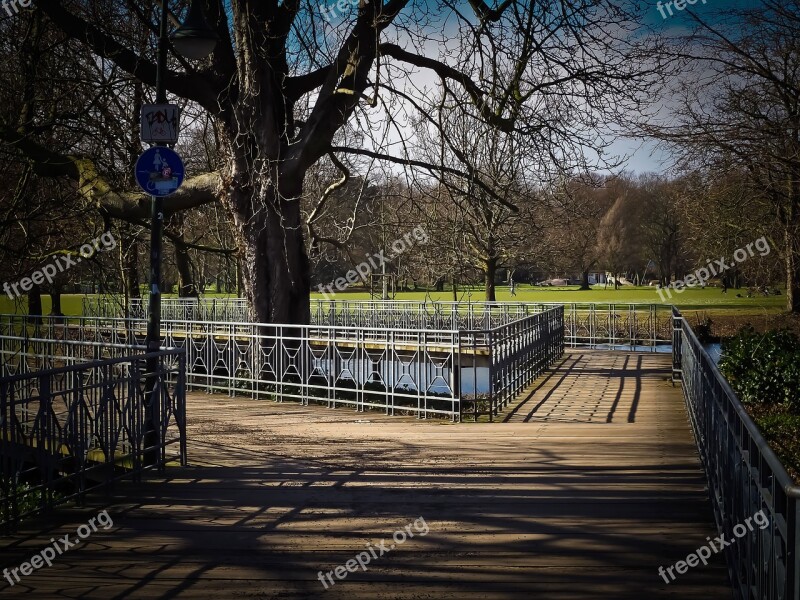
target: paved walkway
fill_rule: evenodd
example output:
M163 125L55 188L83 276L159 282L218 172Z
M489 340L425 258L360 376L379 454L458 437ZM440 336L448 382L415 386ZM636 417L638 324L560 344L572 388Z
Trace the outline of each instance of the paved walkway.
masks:
M0 566L15 567L49 544L50 538L71 534L105 507L114 522L13 587L0 590L2 597L34 592L34 598L159 599L277 598L504 599L537 597L555 600L596 598L641 600L649 598L714 599L731 597L721 556L666 585L656 570L684 558L714 532L703 478L679 391L668 382L670 356L589 352L568 354L505 414L506 423L451 424L315 407L194 394L189 399L190 468L170 468L167 481L152 479L144 485L119 484L112 498L82 509L64 509L2 544ZM325 591L317 573L332 571L383 539L388 552L347 577ZM393 533L408 526L415 536L391 549Z
M684 412L675 408L682 402L680 388L673 388L670 380L671 354L585 351L567 354L518 398L516 404L504 414L504 421L511 422L589 423L635 423L663 429L664 425L683 424L686 420Z

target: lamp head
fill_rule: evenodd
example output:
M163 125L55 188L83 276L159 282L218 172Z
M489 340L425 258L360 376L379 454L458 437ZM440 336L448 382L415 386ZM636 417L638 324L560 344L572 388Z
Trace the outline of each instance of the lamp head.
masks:
M171 36L172 45L180 54L192 60L199 60L211 55L219 40L218 34L208 23L203 6L203 0L192 0L185 20L179 28Z

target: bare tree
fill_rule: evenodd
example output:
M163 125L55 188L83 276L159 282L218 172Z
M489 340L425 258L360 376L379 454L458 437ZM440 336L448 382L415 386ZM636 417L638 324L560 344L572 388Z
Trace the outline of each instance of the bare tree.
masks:
M634 192L626 182L616 180L617 186L614 190L614 202L601 221L598 234L598 251L600 255L601 264L614 276L614 284L616 290L619 286L620 275L628 272L639 264L642 258L641 245L641 206Z
M434 187L436 195L428 194L428 199L451 204L449 218L459 225L454 230L456 245L463 245L470 264L483 274L486 301L496 301L495 287L498 269L513 266L527 246L526 238L533 233L531 214L527 211L533 191L526 188L524 173L526 156L520 149L521 142L515 137L487 124L476 126L473 120L466 119L458 103L451 110L444 101L439 104L438 118L434 127L419 127L418 133L422 139L423 157L429 163L438 162L448 169L435 173L439 185ZM450 172L468 169L472 175L465 179ZM439 238L439 243L449 244L451 240Z
M685 216L681 211L681 203L682 191L677 182L669 182L664 178L651 175L639 177L636 183L638 195L642 206L642 219L641 242L647 258L657 265L660 283L665 286L669 284L673 274L678 275L679 268L686 262L687 244L684 220Z
M419 161L370 136L370 121L397 122L397 107L430 116L434 112L426 94L415 89L415 70L434 76L441 90L456 90L472 105L464 116L529 141L543 161L538 166L548 170L558 163L585 161L584 150L602 148L597 128L607 117L637 110L645 77L653 73L653 48L646 36L633 33L639 16L612 0L566 0L550 3L506 0L497 5L471 0L468 4L417 0L360 1L339 23L328 22L315 3L296 0L206 0L205 9L221 39L211 59L194 64L172 54L165 78L168 91L208 114L217 146L213 172L192 176L168 204L171 213L217 200L223 203L230 216L240 252L244 287L258 321L303 322L308 320L309 270L301 205L306 175L324 156L360 155L441 173L443 166ZM99 64L98 78L124 73L129 79L106 90L123 93L117 99L135 123L136 80L154 87L157 73L148 36L155 31L155 10L120 0L40 0L35 6L69 41L70 53L82 48L85 69ZM107 216L135 221L147 217L147 198L113 177L123 161L100 161L101 150L88 144L48 144L38 132L42 116L30 114L28 130L20 131L6 120L0 123L0 138L33 163L37 175L72 179L86 202L99 207ZM469 167L451 173L477 182ZM438 26L448 19L455 19L458 28ZM109 128L109 119L100 117L100 129ZM130 128L119 135L130 140ZM174 2L176 12L186 3Z
M746 173L754 199L767 198L780 225L787 292L787 310L800 313L800 102L800 8L799 0L764 0L758 7L737 10L725 8L708 20L694 14L697 29L687 42L684 54L686 68L690 73L678 90L681 103L675 123L659 123L648 129L655 135L684 149L684 163L707 170L709 165L725 173Z
M581 290L591 290L589 276L591 270L599 266L602 254L597 242L602 220L613 201L605 185L605 178L594 177L570 178L570 179L556 184L547 195L547 202L542 213L544 238L545 244L549 247L550 265L560 271L577 270L581 275Z

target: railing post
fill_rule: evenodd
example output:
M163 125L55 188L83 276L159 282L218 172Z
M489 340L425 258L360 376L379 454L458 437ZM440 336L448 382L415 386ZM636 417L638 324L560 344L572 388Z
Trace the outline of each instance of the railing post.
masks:
M458 406L458 416L453 410L453 419L459 422L463 422L462 381L461 361L462 353L462 332L457 329L454 335L456 342L455 354L453 362L451 380L451 392Z
M672 322L673 326L672 345L672 381L673 385L682 379L682 346L683 324L683 318L679 310L673 306L672 309Z
M2 471L0 471L0 492L3 496L3 503L0 509L4 518L6 535L10 535L16 527L18 522L18 515L15 488L13 464L10 449L13 439L13 431L9 420L13 409L13 400L10 396L14 387L7 382L0 380L0 461L2 461Z
M46 465L42 478L43 487L41 501L42 509L51 509L54 502L54 488L53 484L54 472L46 457L47 452L58 452L62 440L56 434L56 424L54 423L53 402L52 376L44 374L38 377L39 385L39 404L40 412L39 429L41 438L37 440L43 453L40 465ZM81 505L84 501L85 479L82 472L79 476L79 488L78 500Z
M800 498L796 493L790 497L790 506L788 511L790 516L788 541L787 546L793 549L790 553L788 561L788 591L787 598L800 598Z

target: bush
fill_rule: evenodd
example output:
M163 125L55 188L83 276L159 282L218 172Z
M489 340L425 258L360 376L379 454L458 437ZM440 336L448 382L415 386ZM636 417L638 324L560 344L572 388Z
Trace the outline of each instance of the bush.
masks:
M41 506L42 494L41 490L34 490L28 483L12 483L7 480L0 483L4 492L10 494L16 494L18 498L18 508L19 514L24 514L36 510ZM4 522L10 519L11 515L6 513L5 508L5 504L0 504L0 522Z
M713 322L706 313L701 319L698 315L697 321L693 329L697 337L701 344L719 343L719 338L712 335L712 328Z
M749 325L743 329L734 337L724 342L719 367L743 403L778 408L796 414L800 414L800 339L790 331L782 330L758 333Z

